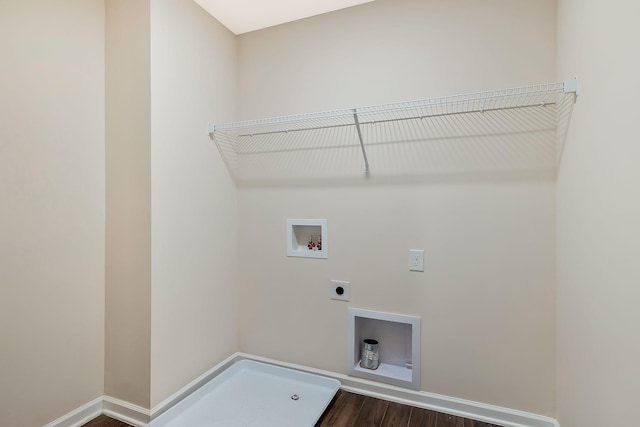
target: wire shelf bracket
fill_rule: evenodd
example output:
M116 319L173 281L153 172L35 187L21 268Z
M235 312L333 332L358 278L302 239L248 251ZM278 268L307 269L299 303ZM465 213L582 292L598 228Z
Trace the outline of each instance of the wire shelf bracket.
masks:
M578 79L567 81L364 107L209 125L209 136L216 144L233 177L240 181L275 179L356 176L364 159L365 173L396 174L500 167L555 168L560 160L571 113L579 92Z
M353 113L355 125L357 131L358 137L362 151L364 161L365 165L365 173L369 175L369 165L362 135L362 133L358 117L357 111L355 108Z

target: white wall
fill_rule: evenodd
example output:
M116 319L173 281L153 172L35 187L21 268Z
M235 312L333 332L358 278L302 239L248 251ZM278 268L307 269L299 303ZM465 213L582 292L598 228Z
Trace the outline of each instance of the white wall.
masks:
M555 0L508 2L501 0L447 2L442 0L378 0L371 3L242 35L239 39L239 119L247 119L360 106L493 89L552 81L555 76Z
M346 304L329 300L329 279L351 280L352 286L350 306L422 316L422 390L550 415L555 412L555 192L553 178L541 175L527 177L448 174L410 180L320 181L300 186L296 182L261 188L249 185L239 188L239 248L240 260L239 333L241 351L339 372L346 372ZM241 119L365 105L544 82L555 81L556 2L380 0L361 6L240 36L238 48L238 106ZM329 222L329 260L286 258L285 227L286 218L327 218ZM425 248L425 273L407 272L409 248Z
M151 215L151 201L150 56L150 0L106 0L106 7L106 258L105 323L105 394L144 407L149 407L150 395Z
M236 190L214 144L209 140L207 126L212 119L233 120L235 111L235 65L236 45L235 36L190 0L153 0L151 4L151 109L152 243L151 406L155 405L237 350L236 315L236 289L237 207Z
M557 183L558 321L558 419L563 427L618 427L637 424L637 398L640 394L640 342L638 338L640 287L640 273L636 259L640 237L640 201L638 186L640 180L637 108L634 96L640 93L640 59L637 54L637 18L640 14L640 4L623 0L615 2L560 0L558 10L558 70L560 75L580 77L581 92L575 107Z
M105 242L104 67L104 4L103 0L35 1L16 1L0 2L0 197L0 425L16 427L41 426L101 395L103 390L104 346L104 246Z
M236 349L345 373L346 304L328 300L327 281L334 278L353 281L351 305L423 316L423 389L545 414L554 414L554 256L557 237L557 363L558 417L563 427L624 426L633 420L634 397L638 395L640 343L635 337L638 272L632 258L640 234L636 193L638 146L634 141L632 94L638 92L634 26L640 7L630 2L560 0L558 7L558 78L581 77L582 93L575 109L557 185L545 178L494 180L451 177L402 182L320 183L310 187L241 188L238 197L215 148L206 137L206 122L266 116L362 105L555 80L555 2L384 1L244 35L239 38L238 103L235 99L236 42L229 32L190 1L152 2L151 62L153 242L150 398L117 385L133 403L154 405ZM40 426L104 393L105 182L104 1L0 3L0 216L0 280L4 285L0 302L0 425ZM327 261L285 258L284 219L291 217L328 217L332 257ZM406 272L406 252L409 247L426 248L426 273ZM239 345L236 340L235 277L237 244L245 262L240 267Z

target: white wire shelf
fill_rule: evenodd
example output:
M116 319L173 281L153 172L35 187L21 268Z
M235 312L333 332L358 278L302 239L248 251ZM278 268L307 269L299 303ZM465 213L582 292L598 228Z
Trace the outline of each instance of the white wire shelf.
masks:
M554 169L561 156L562 147L573 105L577 95L577 80L513 88L375 106L209 125L209 130L234 178L239 181L356 177L364 174L389 175L507 170Z

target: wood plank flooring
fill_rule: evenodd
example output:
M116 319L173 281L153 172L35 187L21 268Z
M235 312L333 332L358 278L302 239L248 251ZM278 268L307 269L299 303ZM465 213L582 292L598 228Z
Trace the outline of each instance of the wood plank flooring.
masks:
M107 415L101 415L88 423L83 425L82 427L130 427L130 425L106 416Z
M364 396L339 390L327 409L315 427L499 427L494 425L419 408ZM101 416L84 425L83 427L131 427L127 424L102 415Z
M315 427L499 427L495 425L419 408L355 394L339 390L329 406Z

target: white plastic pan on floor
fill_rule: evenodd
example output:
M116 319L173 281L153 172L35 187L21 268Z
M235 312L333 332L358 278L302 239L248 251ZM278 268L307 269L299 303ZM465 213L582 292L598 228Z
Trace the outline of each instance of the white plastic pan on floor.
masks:
M340 387L340 382L334 379L253 361L243 360L236 363L150 423L150 427L295 427L314 426Z

